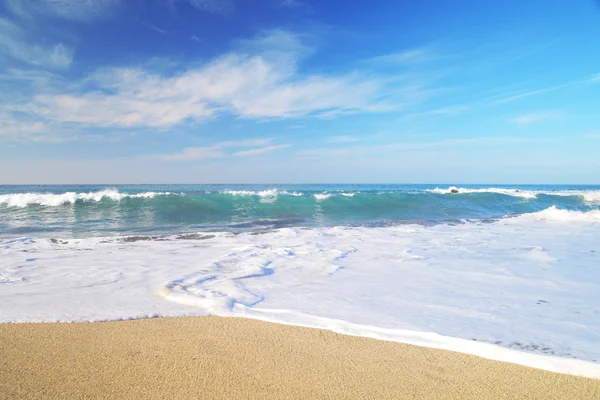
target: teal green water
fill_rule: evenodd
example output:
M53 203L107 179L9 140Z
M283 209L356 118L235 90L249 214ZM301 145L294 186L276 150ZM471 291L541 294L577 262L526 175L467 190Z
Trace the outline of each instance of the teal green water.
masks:
M72 237L147 234L165 234L204 231L255 231L290 226L306 227L344 225L382 226L405 223L433 224L438 223L459 223L465 220L489 220L517 214L538 212L552 206L562 209L588 211L600 209L600 186L552 186L530 185L493 186L485 185L456 185L458 193L453 193L448 185L131 185L81 185L77 186L0 186L0 236L49 236Z

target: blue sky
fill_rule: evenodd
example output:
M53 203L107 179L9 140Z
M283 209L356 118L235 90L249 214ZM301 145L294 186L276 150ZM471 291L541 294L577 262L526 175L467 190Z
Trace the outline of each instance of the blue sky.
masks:
M0 6L0 183L577 183L600 183L600 2L539 0L521 1L442 0L420 1L190 0L5 0Z

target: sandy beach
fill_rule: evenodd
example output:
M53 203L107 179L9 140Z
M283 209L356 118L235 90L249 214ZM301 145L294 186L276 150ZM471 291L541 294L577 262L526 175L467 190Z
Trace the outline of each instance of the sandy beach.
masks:
M362 398L385 399L417 398L436 399L517 399L600 399L600 381L538 370L517 365L491 361L475 356L359 337L346 336L327 331L275 324L239 318L204 317L200 318L169 318L97 323L34 324L0 324L0 399L73 398L124 398L281 399Z

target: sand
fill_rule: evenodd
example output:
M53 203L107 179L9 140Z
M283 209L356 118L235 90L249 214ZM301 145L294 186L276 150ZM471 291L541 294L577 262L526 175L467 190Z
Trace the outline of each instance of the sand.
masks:
M448 351L342 335L327 331L268 323L238 318L205 317L201 318L169 318L100 323L54 324L0 324L0 399L102 398L239 399L519 399L600 399L600 381L549 372Z

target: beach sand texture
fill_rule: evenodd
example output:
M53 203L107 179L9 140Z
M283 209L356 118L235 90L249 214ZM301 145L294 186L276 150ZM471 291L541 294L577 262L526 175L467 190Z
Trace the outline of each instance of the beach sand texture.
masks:
M600 381L488 360L475 356L359 337L345 336L328 331L275 324L240 318L203 317L199 318L168 318L98 323L32 324L0 324L0 399L100 398L145 399L169 398L175 399L434 399L600 399Z

